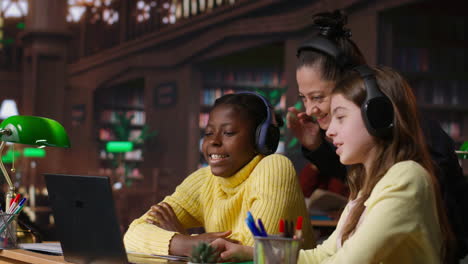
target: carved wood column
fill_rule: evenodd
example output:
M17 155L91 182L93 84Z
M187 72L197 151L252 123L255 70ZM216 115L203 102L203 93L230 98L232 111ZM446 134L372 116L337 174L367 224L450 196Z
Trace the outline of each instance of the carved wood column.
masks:
M64 115L65 109L64 103L65 89L67 85L67 47L70 34L67 30L66 18L67 6L67 1L61 0L30 0L28 14L26 18L26 30L22 33L20 37L24 47L22 69L22 101L20 105L20 113L24 115L31 115L47 117L54 119L63 124L67 116ZM59 172L64 151L56 148L47 148L47 156L44 160L38 161L38 166L32 180L31 184L36 184L43 185L42 176L39 175L45 171L52 172Z

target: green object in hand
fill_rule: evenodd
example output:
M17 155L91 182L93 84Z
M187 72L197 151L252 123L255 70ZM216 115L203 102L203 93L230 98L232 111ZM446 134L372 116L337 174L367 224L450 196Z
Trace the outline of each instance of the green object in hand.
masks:
M193 247L192 252L190 259L191 264L192 263L217 263L220 259L220 255L219 251L215 248L204 242L200 242L199 244Z

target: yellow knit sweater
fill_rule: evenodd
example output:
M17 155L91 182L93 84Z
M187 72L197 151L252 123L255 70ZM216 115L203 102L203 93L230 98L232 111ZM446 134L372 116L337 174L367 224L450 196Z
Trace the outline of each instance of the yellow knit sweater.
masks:
M371 194L364 204L366 208L354 233L341 245L341 232L350 211L350 202L346 207L338 223L337 228L326 241L313 250L301 250L298 264L324 264L345 263L349 264L386 263L411 264L416 263L433 264L440 263L440 249L442 241L442 236L435 203L435 194L428 177L428 172L419 164L413 161L404 161L394 164L373 189Z
M252 246L254 241L253 237L245 223L247 211L251 211L255 218L261 218L268 233L273 234L278 233L278 223L280 218L294 220L300 215L308 219L303 195L298 182L294 168L288 158L278 154L274 154L265 157L261 155L257 156L233 176L227 178L217 177L212 174L209 167L201 168L190 175L178 186L173 194L164 199L173 209L179 220L185 228L198 227L203 226L207 232L218 232L232 230L231 239L239 240L242 244ZM147 213L133 221L124 237L124 243L127 250L159 254L168 254L171 239L177 233L168 231L146 223L145 219L149 217ZM304 248L311 248L314 244L310 221L304 221L303 230L303 235L305 239Z

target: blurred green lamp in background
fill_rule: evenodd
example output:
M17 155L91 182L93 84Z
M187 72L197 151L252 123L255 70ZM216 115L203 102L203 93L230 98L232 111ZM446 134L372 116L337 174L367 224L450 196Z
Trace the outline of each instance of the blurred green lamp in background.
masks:
M115 161L114 159L114 163L115 170L114 172L116 175L120 167L124 169L121 181L124 183L128 173L128 168L124 165L123 161L122 163L124 153L133 151L134 146L133 142L129 141L109 141L106 145L106 151L109 153L113 153L117 156ZM121 184L118 184L114 186L121 186ZM122 187L116 187L116 189L120 189Z
M466 141L461 145L460 150L457 150L456 152L458 155L459 159L468 159L468 141Z
M106 145L106 151L112 153L122 153L129 152L133 150L133 142L127 141L108 141Z
M56 121L48 118L31 116L22 116L19 115L6 118L0 125L0 156L5 146L5 142L20 143L20 144L35 145L41 148L48 146L69 148L70 144L68 136L62 125ZM15 195L15 188L2 161L0 159L0 168L9 186L5 201L6 203L5 209L7 211L11 200Z

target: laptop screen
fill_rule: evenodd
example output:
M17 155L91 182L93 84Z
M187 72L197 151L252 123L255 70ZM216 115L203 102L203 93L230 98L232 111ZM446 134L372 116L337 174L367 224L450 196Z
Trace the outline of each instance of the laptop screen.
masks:
M49 199L53 212L57 231L63 251L65 260L75 263L94 263L98 264L111 263L128 263L116 214L109 177L93 176L65 175L53 174L44 174L48 191Z

